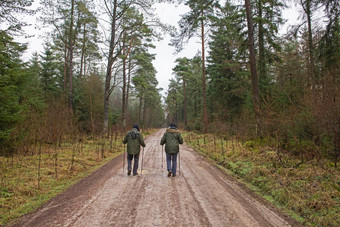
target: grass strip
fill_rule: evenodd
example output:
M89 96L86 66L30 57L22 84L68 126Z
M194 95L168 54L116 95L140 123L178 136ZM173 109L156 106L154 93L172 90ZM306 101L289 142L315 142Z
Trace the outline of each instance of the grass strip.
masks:
M305 160L301 160L298 156L291 155L288 151L278 151L270 145L270 141L265 139L261 141L248 141L244 142L231 138L217 137L213 135L203 135L191 132L182 134L184 138L191 147L208 158L215 161L218 166L235 177L253 191L305 226L340 226L340 185L340 180L339 167L335 168L333 164L326 158Z

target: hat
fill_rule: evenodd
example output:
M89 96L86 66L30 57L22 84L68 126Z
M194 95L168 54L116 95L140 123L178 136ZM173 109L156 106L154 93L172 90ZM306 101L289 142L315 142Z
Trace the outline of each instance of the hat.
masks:
M172 123L168 126L172 129L176 129L178 127L173 123Z
M139 125L138 124L134 124L133 127L134 128L136 128L139 132L140 130L139 129Z

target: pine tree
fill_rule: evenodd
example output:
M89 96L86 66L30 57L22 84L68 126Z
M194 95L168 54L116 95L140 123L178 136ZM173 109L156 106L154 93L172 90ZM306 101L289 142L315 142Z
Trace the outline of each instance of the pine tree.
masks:
M310 77L309 80L313 84L315 84L317 76L317 74L315 64L315 46L313 38L313 31L314 27L313 16L313 12L317 9L319 4L319 0L296 0L297 3L301 5L302 8L304 13L304 17L306 21L303 21L302 25L307 23L307 38L308 54L309 52L308 58L308 62L309 64L308 69L308 73ZM298 25L296 29L296 33L298 31L301 26L301 25Z
M11 141L16 126L23 117L22 113L25 111L25 106L21 105L21 99L23 98L21 95L21 90L24 86L23 82L24 76L23 68L23 64L20 59L20 56L27 47L13 41L13 38L4 31L0 31L0 135L1 153L12 146Z
M62 53L64 65L63 74L63 88L65 95L67 95L70 108L73 109L73 99L74 93L73 89L74 71L74 66L76 63L76 57L75 53L77 53L78 37L79 36L82 23L87 23L87 20L84 20L84 18L88 12L86 9L86 5L83 1L77 0L42 0L41 3L45 8L43 21L46 23L52 24L54 28L54 32L52 36L54 43L58 50Z
M46 44L44 48L44 52L40 55L41 61L41 66L40 79L42 88L44 93L46 97L47 98L52 95L52 96L57 97L62 93L62 80L63 80L61 72L58 70L62 67L59 62L58 64L58 60L56 57L53 53L53 49L51 48L49 44Z
M183 99L183 117L184 125L186 128L188 124L187 113L187 99L186 86L188 78L188 77L190 73L189 69L190 65L189 59L185 58L179 58L175 60L177 64L173 70L172 68L173 72L180 78L178 79L182 81Z
M257 70L256 63L255 43L254 36L254 27L251 8L250 1L251 0L245 0L245 5L247 21L248 33L249 54L250 68L251 77L252 85L253 102L254 108L254 112L257 126L259 124L260 110L260 102L258 80Z
M258 57L259 87L260 91L263 95L268 92L269 84L272 79L269 72L270 68L269 65L275 61L279 61L278 55L274 55L281 49L277 37L279 26L283 24L283 19L281 15L281 11L285 6L284 2L279 0L256 0L256 9L254 17L255 28L257 31L257 42L256 46L258 51Z
M100 35L98 30L98 26L99 22L94 12L92 12L95 4L91 1L84 1L78 3L79 17L79 27L77 47L80 53L80 57L79 78L97 72L97 65L102 58L98 44L101 42L99 41Z
M143 51L144 52L139 52L138 56L136 56L136 57L138 68L136 71L136 75L132 78L132 83L133 83L135 87L135 91L137 92L137 97L139 98L138 117L138 121L140 125L145 126L146 126L146 112L147 104L148 90L156 87L158 83L155 76L156 72L155 68L152 64L152 60L154 59L154 55Z
M168 114L167 118L168 122L172 123L179 124L181 119L182 119L183 101L183 91L178 80L172 79L170 79L169 82L167 96L165 101L166 103L166 110Z
M4 31L0 31L0 155L9 152L14 152L15 147L18 146L21 140L24 136L25 131L21 125L27 116L32 111L37 112L41 110L43 103L38 82L39 76L38 72L39 68L38 62L36 57L31 66L27 68L26 64L23 63L20 58L22 54L26 49L26 46L15 42L13 38Z
M202 111L203 101L201 86L202 88L202 58L198 55L191 59L181 58L177 59L177 63L173 70L176 78L170 80L167 97L165 101L168 114L168 122L174 122L178 124L185 122L185 115L187 115L188 122L186 126L189 129L201 130L204 129L204 124L202 121ZM185 78L185 86L183 86L183 74ZM185 95L183 94L185 89Z
M221 7L220 11L216 18L214 18L212 25L212 29L210 37L209 48L210 49L209 54L207 71L209 76L208 89L209 98L208 99L211 115L215 116L219 116L219 120L230 120L239 115L244 105L247 87L247 78L240 62L245 62L244 58L240 53L240 49L244 40L242 36L240 36L239 31L243 29L243 24L238 23L238 7L226 2L224 7Z
M182 50L182 46L186 39L188 40L194 36L200 31L200 35L202 47L202 86L203 108L203 112L204 132L207 133L208 127L208 120L206 98L206 86L205 63L205 30L210 18L214 14L214 10L217 4L214 0L207 1L201 0L189 0L184 4L190 7L191 11L183 16L179 23L180 28L180 32L172 41L172 45L175 46L178 51Z
M336 68L340 63L340 5L339 1L327 0L318 0L323 4L325 8L326 18L327 16L328 22L324 34L320 40L319 46L320 58L322 61L323 70L327 71L332 68Z
M0 1L0 24L4 26L7 25L5 30L9 31L20 32L22 27L27 25L27 23L18 19L18 14L34 14L35 12L36 11L26 9L30 6L31 6L34 0L27 0L23 1L13 0L6 0L4 1Z
M124 31L121 42L122 50L121 56L122 60L122 71L123 79L122 94L122 120L123 126L125 129L126 123L129 91L131 78L131 71L135 64L134 54L140 51L148 51L146 50L140 50L150 46L149 42L151 37L153 36L153 32L146 23L143 14L139 12L136 8L132 7L128 8L122 19L122 23L124 24Z

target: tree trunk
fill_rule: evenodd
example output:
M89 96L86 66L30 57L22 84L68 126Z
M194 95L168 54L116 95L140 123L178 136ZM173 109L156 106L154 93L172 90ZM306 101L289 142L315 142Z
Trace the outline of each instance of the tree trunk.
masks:
M197 97L198 96L194 95L194 118L196 118L198 114L197 113L197 105L198 107L197 102Z
M146 123L146 107L147 109L146 105L146 101L144 99L143 108L143 128L147 128Z
M266 74L266 65L265 58L264 35L264 31L262 18L263 18L262 12L263 14L262 1L264 0L259 0L258 3L259 22L258 23L258 32L259 50L259 80L262 81L262 85L266 84L266 79L267 81Z
M252 19L250 4L250 0L245 0L245 4L247 17L248 33L249 51L250 69L251 73L252 89L253 98L254 110L255 118L258 125L259 121L259 93L258 82L256 66L256 56L254 44L254 29Z
M63 77L64 75L63 80L63 91L64 95L66 95L67 85L67 67L68 57L67 44L65 41L64 50L64 73Z
M127 114L128 103L129 95L130 86L131 76L131 60L129 57L128 66L128 76L127 83L126 94L125 109L125 120L126 122Z
M177 97L174 101L175 105L175 108L176 110L174 123L177 124L178 124L179 119L180 121L180 116L179 112L182 112L180 111L179 110L179 105L177 101Z
M308 40L309 54L309 58L310 70L311 80L313 81L315 78L314 58L313 49L312 29L312 23L311 19L312 15L311 8L311 0L307 0L306 3L306 8L304 9L307 15L308 33ZM314 84L313 82L312 84Z
M69 66L68 70L69 82L69 105L71 110L73 110L73 51L74 47L73 36L74 35L73 32L74 14L74 8L75 0L72 0L71 13L71 18L69 34L69 47L68 45L69 53Z
M114 0L114 5L112 17L111 28L111 35L110 46L109 51L107 68L105 81L104 100L104 104L103 125L103 133L107 133L108 128L109 108L109 99L111 92L110 90L111 86L112 70L112 66L114 62L114 58L113 56L115 44L116 24L117 1L118 0Z
M90 97L90 112L91 126L91 131L93 136L94 134L94 126L93 113L93 109L92 104L93 106L92 99L92 90L91 88Z
M208 119L207 113L206 96L206 87L205 68L205 49L204 42L205 44L204 33L204 22L203 17L204 15L203 10L202 8L201 15L202 16L201 23L201 30L202 48L202 75L203 93L203 115L204 129L204 133L207 133Z
M123 74L123 78L122 95L122 119L123 127L125 130L126 124L126 112L125 114L126 109L125 104L126 106L126 58L125 53L126 55L125 48L125 42L126 36L124 33L123 42Z
M186 87L185 76L183 73L183 94L184 98L183 96L184 100L184 124L186 128L187 125L187 102L186 91Z
M140 93L139 101L139 105L138 118L139 123L141 126L142 121L141 116L142 112L141 114L142 109L143 99L143 92Z
M132 44L133 38L131 38L128 48L127 52L125 48L126 40L126 36L124 33L123 44L123 54L124 58L123 61L123 94L122 99L123 97L122 104L122 121L124 129L126 126L127 111L128 101L128 96L129 90L130 80L131 68L130 70L131 64L130 66L131 62L129 59L128 64L128 79L126 82L126 60L128 59L132 46Z
M84 24L83 37L82 49L81 58L80 70L80 74L79 76L81 79L84 74L85 76L85 56L86 40L86 24Z

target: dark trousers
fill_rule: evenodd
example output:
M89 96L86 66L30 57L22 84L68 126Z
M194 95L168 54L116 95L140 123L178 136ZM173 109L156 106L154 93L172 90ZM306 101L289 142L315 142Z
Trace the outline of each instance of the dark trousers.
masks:
M166 153L167 163L167 170L171 172L173 173L171 174L176 174L177 166L177 157L178 153Z
M133 172L133 173L137 173L139 158L139 154L132 155L128 154L127 156L128 170L131 170L132 162L133 158L134 159Z

